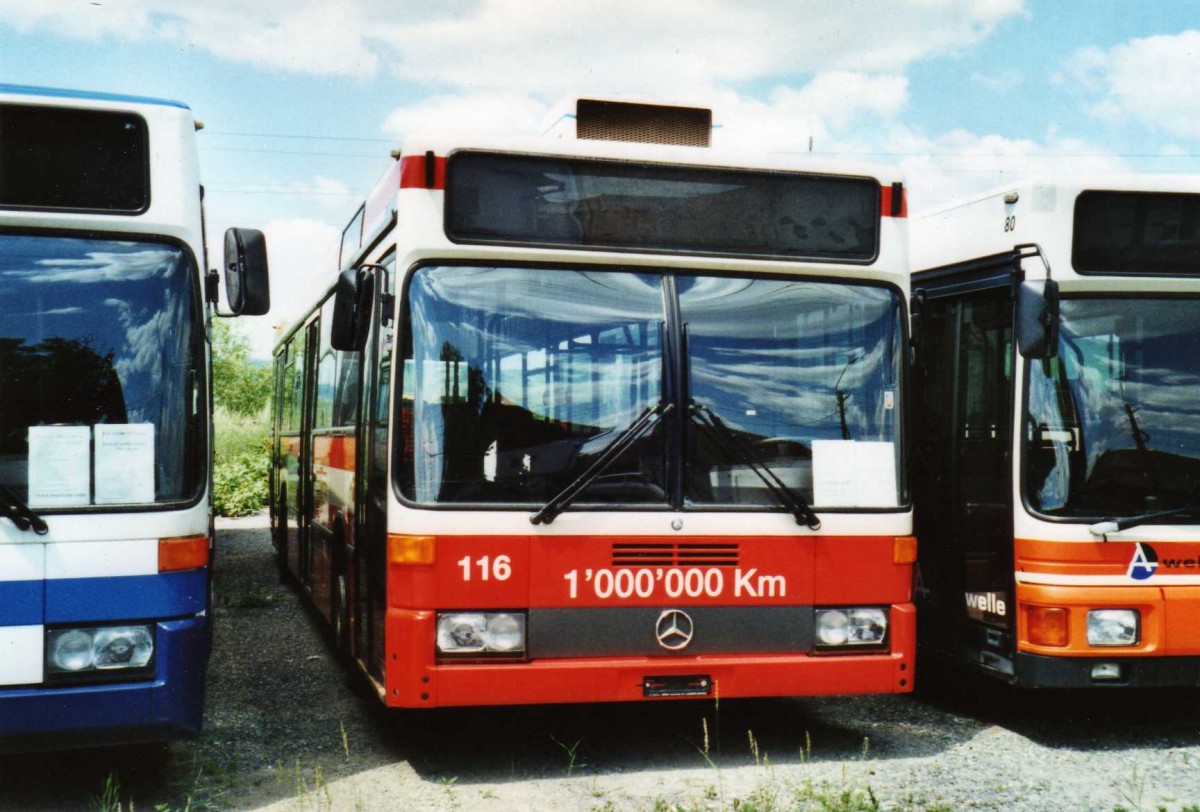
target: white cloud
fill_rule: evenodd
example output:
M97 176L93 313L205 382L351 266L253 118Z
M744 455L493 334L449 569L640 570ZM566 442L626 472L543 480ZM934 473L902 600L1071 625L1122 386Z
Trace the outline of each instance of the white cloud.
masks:
M394 4L376 0L294 0L288 3L257 4L234 0L206 0L202 3L174 3L163 0L124 0L120 2L88 3L77 0L40 0L36 4L20 0L0 0L0 22L24 32L47 31L74 39L99 40L110 37L123 41L159 40L190 48L196 47L233 62L248 63L270 70L321 75L369 76L378 73L381 63L381 46L370 37L380 22L396 12Z
M1151 128L1177 137L1200 139L1200 83L1194 80L1200 69L1200 31L1191 30L1177 34L1134 39L1107 50L1091 47L1078 50L1065 60L1062 73L1055 78L1061 84L1074 84L1090 99L1086 108L1092 115L1113 123L1121 123L1131 119Z
M879 129L900 114L907 105L907 79L902 76L835 71L817 74L809 83L800 88L780 87L771 91L766 100L741 97L731 93L725 93L716 98L716 114L723 127L722 138L725 145L785 152L799 152L807 149L809 136L819 148L826 151L848 131Z
M730 0L600 0L580 4L547 0L459 0L432 5L381 0L296 0L287 4L218 0L184 4L157 0L125 0L94 5L76 0L0 0L0 21L23 31L42 30L80 39L160 40L203 49L221 58L273 70L320 75L373 76L386 70L431 86L470 91L515 88L547 100L579 87L690 93L766 77L831 70L895 73L917 60L962 51L989 36L997 24L1023 13L1023 0L908 0L904 2L827 3L822 0L775 0L750 6Z
M908 180L910 211L919 212L963 196L977 194L1014 180L1054 173L1081 174L1129 171L1123 159L1082 140L1059 137L1053 130L1041 142L1028 139L1012 139L994 135L981 135L964 130L957 130L930 137L903 127L896 127L887 134L887 140Z
M751 6L726 0L664 0L650 4L637 0L564 4L548 0L486 0L474 14L394 26L382 36L395 46L401 76L421 82L459 87L523 88L549 98L580 87L668 93L696 93L737 82L781 75L832 70L891 73L930 56L964 50L989 35L997 23L1023 11L1022 0L914 0L886 3L768 2Z
M286 328L299 314L300 309L317 299L317 290L333 284L337 270L336 254L341 235L339 228L317 220L295 219L269 221L262 229L266 236L271 282L272 308L268 315L260 319L247 320L247 333L251 338L255 357L268 357L276 337L276 328Z
M252 3L215 3L207 0L202 3L188 4L181 9L182 29L179 36L229 61L248 62L283 71L324 75L370 76L377 72L380 62L379 57L369 44L370 25L360 5L353 2L318 0L269 5L274 11L264 12Z
M418 103L397 108L388 115L381 128L385 133L401 138L417 129L429 133L427 122L437 122L437 130L489 134L536 135L547 109L545 105L521 94L499 91L477 91L473 92L431 96Z
M0 22L11 26L21 32L49 30L59 35L74 39L97 40L112 36L120 40L133 41L152 36L155 28L150 19L149 4L142 2L112 3L101 6L67 0L46 0L36 3L30 3L23 0L0 0Z

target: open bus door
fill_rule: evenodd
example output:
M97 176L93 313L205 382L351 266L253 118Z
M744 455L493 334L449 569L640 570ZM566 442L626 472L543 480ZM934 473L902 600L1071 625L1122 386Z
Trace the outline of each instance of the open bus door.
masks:
M362 352L362 382L357 425L357 469L353 563L351 595L353 651L375 679L384 680L384 620L386 608L387 532L389 397L391 389L391 360L394 337L394 256L369 271L375 276L368 308L369 326Z
M916 385L914 489L918 535L923 541L917 599L924 609L921 635L932 648L1011 677L1015 640L1015 604L1012 549L1011 453L1013 344L1011 275L1005 273L993 276L984 284L963 284L963 280L938 279L929 284L913 281L926 292L922 329L926 336L918 358Z

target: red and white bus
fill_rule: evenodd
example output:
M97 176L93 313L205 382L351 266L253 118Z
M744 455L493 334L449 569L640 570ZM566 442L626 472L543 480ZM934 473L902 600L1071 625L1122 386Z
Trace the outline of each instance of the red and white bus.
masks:
M816 163L807 157L729 156L708 147L713 122L709 110L580 99L546 139L412 138L345 230L339 266L278 342L272 512L279 563L324 618L338 648L390 706L415 707L911 691L915 636L911 578L916 549L903 465L902 415L906 361L907 250L904 187L890 172Z

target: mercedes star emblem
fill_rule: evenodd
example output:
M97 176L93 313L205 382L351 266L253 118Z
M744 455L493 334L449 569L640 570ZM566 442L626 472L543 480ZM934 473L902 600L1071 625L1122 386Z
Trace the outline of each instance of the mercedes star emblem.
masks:
M665 649L675 651L687 647L693 638L694 628L692 619L688 614L680 610L666 610L660 614L655 627L656 638L660 646Z

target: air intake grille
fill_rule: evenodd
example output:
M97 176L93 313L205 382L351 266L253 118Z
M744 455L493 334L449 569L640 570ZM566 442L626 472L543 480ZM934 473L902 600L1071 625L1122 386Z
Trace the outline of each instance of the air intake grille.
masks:
M579 99L576 108L576 134L579 139L618 141L704 147L710 146L712 123L712 111L707 109Z
M617 567L639 566L682 567L738 567L739 545L732 543L615 543L612 552L612 566Z

